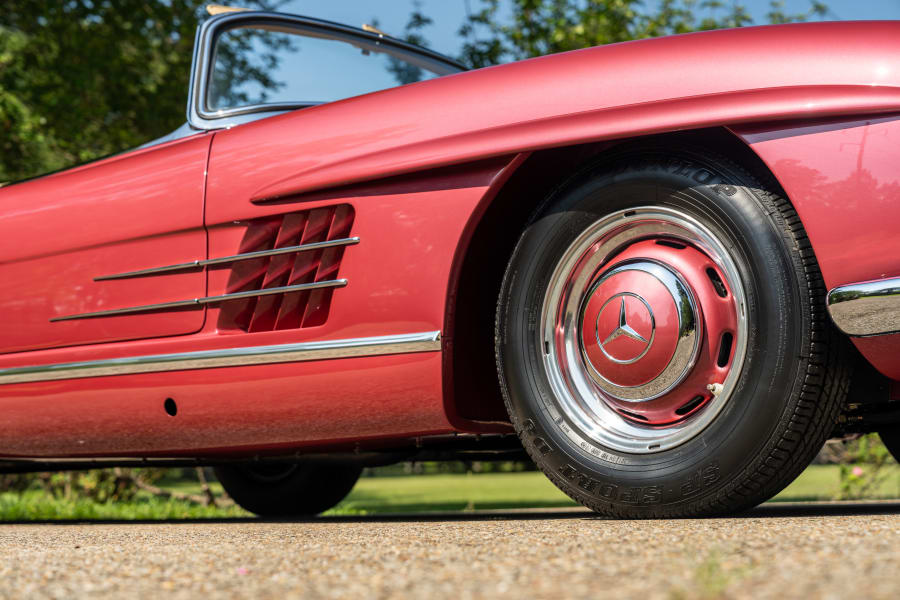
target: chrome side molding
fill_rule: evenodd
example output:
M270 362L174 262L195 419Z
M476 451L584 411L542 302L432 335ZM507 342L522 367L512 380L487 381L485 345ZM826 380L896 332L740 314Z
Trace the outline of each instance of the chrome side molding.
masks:
M325 288L334 288L347 286L348 281L345 279L323 281L245 291L214 296L131 307L113 309L51 318L49 322L54 322L94 318L139 313L160 310L168 310L186 307L200 306L238 299L311 290Z
M421 333L307 342L288 344L221 349L168 354L150 355L89 361L0 369L0 385L57 380L131 374L284 363L343 358L441 351L441 337L439 331Z
M202 260L196 260L189 262L150 268L115 274L95 277L93 281L103 281L138 277L161 273L174 272L214 265L228 264L241 261L286 254L343 246L359 244L360 237L345 238L325 241L251 252L224 257Z
M845 334L856 337L861 337L900 333L900 278L885 279L851 284L837 287L829 291L827 298L828 311L835 325Z

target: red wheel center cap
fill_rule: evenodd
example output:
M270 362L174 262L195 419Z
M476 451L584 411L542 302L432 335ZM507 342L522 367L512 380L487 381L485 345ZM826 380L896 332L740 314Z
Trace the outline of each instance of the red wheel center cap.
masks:
M589 365L600 378L616 387L630 388L651 382L664 372L672 360L679 338L680 320L675 300L666 285L650 271L643 268L646 262L618 267L600 278L590 293L583 309L581 331L584 353Z

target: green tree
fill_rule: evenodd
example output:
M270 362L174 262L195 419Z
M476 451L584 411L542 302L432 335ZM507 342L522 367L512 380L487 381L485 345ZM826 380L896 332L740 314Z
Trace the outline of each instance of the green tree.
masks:
M206 16L203 0L9 0L0 13L0 182L14 180L130 148L165 134L183 123L194 37L198 23ZM241 5L273 9L280 0L244 0Z
M752 25L754 20L741 2L713 0L478 0L474 10L468 17L458 33L465 41L458 60L475 68L549 54L617 42L704 30ZM802 13L786 13L783 1L771 0L766 18L769 23L787 23L825 16L828 12L827 5L817 0L811 0L809 9ZM429 21L416 6L405 30L406 38L423 40L422 31Z
M56 154L53 136L46 131L46 121L39 112L33 110L27 96L23 98L16 88L24 85L24 75L27 71L25 52L29 42L24 34L0 27L0 182L62 166L63 160Z

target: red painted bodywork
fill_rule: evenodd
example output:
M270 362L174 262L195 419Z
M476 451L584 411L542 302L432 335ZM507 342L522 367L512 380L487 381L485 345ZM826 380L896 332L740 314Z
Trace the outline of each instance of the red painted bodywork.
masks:
M793 124L762 124L751 126L734 126L733 130L763 159L784 188L802 221L817 256L825 283L829 289L850 283L900 276L900 236L896 233L900 220L900 116L873 118L835 119L820 122ZM883 373L893 379L900 379L900 334L868 338L852 338L858 349Z
M203 308L110 318L50 323L49 318L114 308L195 298L205 294L205 276L200 270L172 275L163 287L152 278L96 282L93 277L206 257L206 235L203 229L204 179L211 135L200 135L123 155L0 190L0 313L0 353L193 333L201 328L204 317Z
M29 456L116 455L142 453L193 454L239 448L258 450L293 443L298 446L353 439L445 433L452 431L442 397L440 353L411 355L142 375L133 375L0 386L0 409L22 427L0 430L0 448L11 454ZM338 275L350 283L334 292L328 321L317 327L254 333L217 329L220 307L210 306L204 328L194 335L116 344L93 345L0 356L0 368L118 357L434 331L442 330L443 310L453 257L453 251L471 214L511 159L502 159L430 173L421 177L384 182L305 199L303 210L337 203L353 205L355 218L351 234L361 238L360 244L346 248ZM297 210L297 203L254 206L235 185L231 194L210 186L207 195L210 256L227 256L237 252L248 219ZM208 293L225 293L229 269L209 269ZM180 406L176 419L161 410L166 397L174 397ZM217 133L211 160L216 161L219 139L241 139ZM210 181L229 170L210 167ZM160 286L173 274L154 278ZM56 431L37 439L36 431ZM45 409L35 412L36 397ZM66 415L55 422L53 414ZM240 134L242 127L226 133Z
M742 135L769 131L754 124L790 119L799 124L814 119L900 113L900 23L824 23L713 32L611 45L449 76L298 111L133 152L73 170L0 190L0 302L5 318L0 327L0 368L166 353L443 330L467 240L482 211L529 152L539 149L710 126L729 126ZM435 353L5 385L0 386L0 456L193 455L215 452L254 452L276 447L305 447L352 440L396 438L474 428L455 414L440 353ZM50 324L50 316L225 293L228 268L111 282L92 282L94 276L237 253L248 220L337 204L350 204L355 213L351 234L362 240L344 251L339 274L349 285L334 291L327 321L317 327L252 333L218 328L219 307ZM814 165L829 182L846 178L840 145L799 144L767 158L768 141L747 139L774 170L792 199L801 194L778 164L779 159ZM847 265L861 260L891 266L882 245L877 259L863 246L833 250L814 224L809 232L827 280L840 282L861 270ZM878 161L873 152L871 170L881 186L895 180L898 162ZM178 417L168 417L161 408L166 396L179 400ZM882 211L877 235L888 238L892 223Z
M440 393L440 355L436 353L413 354L274 365L110 377L17 385L9 396L5 389L2 404L4 422L16 425L0 431L0 443L6 456L115 456L160 455L181 456L310 446L325 441L330 443L383 438L388 431L408 436L452 431L444 416ZM166 397L177 399L178 415L170 418L161 408Z
M458 74L337 102L254 123L242 137L249 144L227 150L259 176L245 189L251 199L279 197L379 177L540 148L683 129L789 117L890 112L900 110L900 77L894 57L900 54L900 22L830 23L763 27L700 33L597 47ZM277 164L259 160L271 153L281 157ZM245 186L242 179L226 183Z

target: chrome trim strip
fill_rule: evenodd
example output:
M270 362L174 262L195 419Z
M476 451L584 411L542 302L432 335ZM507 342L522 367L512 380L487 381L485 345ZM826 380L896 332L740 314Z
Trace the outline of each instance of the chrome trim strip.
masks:
M101 360L9 368L0 370L0 385L79 378L213 368L257 365L407 353L432 352L441 351L441 336L439 331L420 333L261 346L130 357Z
M876 336L900 332L900 278L891 278L873 281L862 282L836 287L829 291L827 298L828 310L835 325L845 334L856 337Z
M49 319L50 322L58 322L83 319L147 312L158 310L165 310L196 306L201 306L200 299L190 299L170 302L114 309L56 317Z
M246 291L214 296L132 307L113 309L88 313L84 313L51 318L49 322L54 322L93 318L145 312L211 304L230 300L325 288L344 287L349 282L345 279L323 281Z
M338 279L324 281L254 290L233 293L197 299L200 304L210 304L219 302L229 300L271 295L324 288L343 287L349 282L345 279Z
M272 256L357 244L361 241L359 237L351 237L325 241L252 252L229 256L188 262L121 273L96 277L93 281L101 281L121 279L144 276L154 274L185 270L207 266L224 264Z

